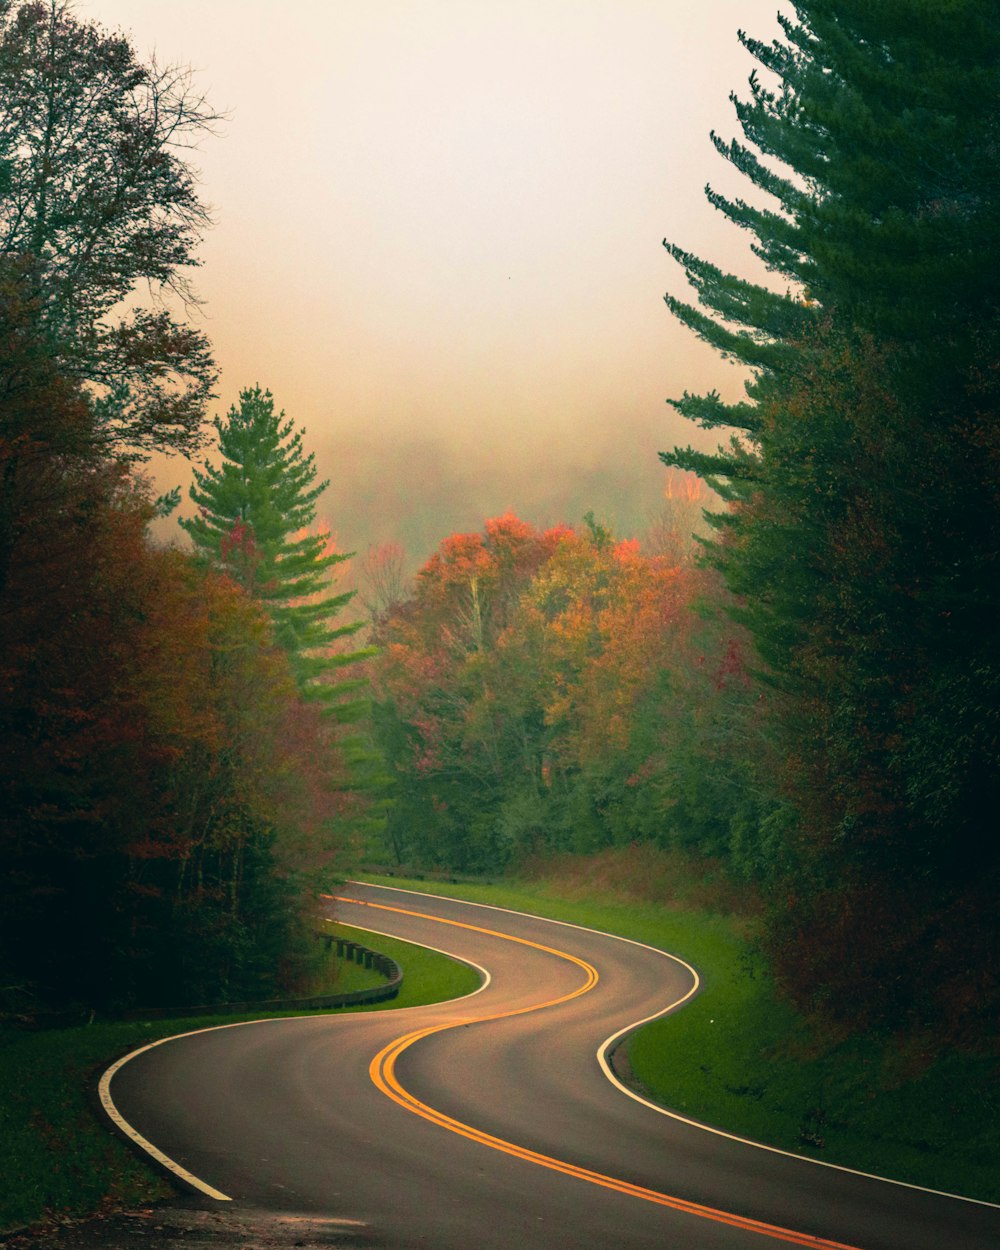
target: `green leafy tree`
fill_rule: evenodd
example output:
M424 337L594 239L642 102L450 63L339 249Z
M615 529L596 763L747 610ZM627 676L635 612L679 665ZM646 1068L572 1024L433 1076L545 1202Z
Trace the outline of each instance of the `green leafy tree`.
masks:
M139 276L171 284L191 252L200 218L189 172L173 150L198 131L206 115L177 79L137 65L126 41L73 21L62 4L14 5L0 1L0 685L0 998L6 1010L225 1000L287 989L310 953L311 899L340 843L328 834L343 803L326 776L330 729L318 706L304 701L266 613L232 580L175 548L156 547L147 529L158 508L126 460L155 448L189 449L196 442L211 365L204 340L159 313L142 313L114 327L106 316Z
M803 0L779 19L784 36L770 44L739 36L764 69L750 79L750 98L734 101L744 139L715 145L756 189L751 202L708 191L711 203L751 236L753 250L775 276L773 289L730 275L668 242L697 294L697 305L668 297L670 310L706 341L754 370L745 402L725 405L716 394L682 396L675 407L704 428L737 431L715 454L677 448L662 459L716 481L730 505L707 556L721 571L752 637L786 767L776 780L798 815L783 826L783 888L774 892L773 946L781 972L801 998L847 1016L971 1019L996 988L959 1000L968 976L958 935L971 929L996 941L994 909L985 902L996 884L1000 677L996 656L1000 506L995 487L1000 449L996 416L998 231L996 78L1000 62L1000 36L991 7L978 0L941 4L926 0Z
M355 592L330 593L330 572L350 557L332 549L328 535L313 529L316 502L330 482L318 481L314 453L305 453L302 432L281 412L275 412L273 397L258 386L241 391L239 406L232 406L226 419L215 418L220 464L206 462L196 473L189 493L199 512L193 517L180 520L199 551L262 603L272 620L277 641L290 656L301 690L335 705L338 716L346 720L360 711L360 705L343 703L343 696L359 687L361 681L332 681L333 673L364 658L370 652L344 650L342 643L360 630L362 622L336 624L336 619Z
M656 672L682 663L684 606L690 593L690 576L661 557L644 557L635 542L619 542L590 515L579 533L564 526L541 532L510 515L487 522L483 534L452 534L417 574L413 593L379 621L377 636L384 649L374 667L377 693L376 729L399 788L386 830L387 847L396 859L472 871L497 869L537 853L593 849L638 838L667 838L662 807L654 813L648 800L664 767L659 739L646 708L657 688Z
M22 3L0 0L0 261L31 261L38 336L53 354L64 378L88 384L107 449L140 457L157 450L189 451L199 445L204 412L217 373L204 333L176 320L162 304L121 317L116 309L139 281L194 302L184 274L197 263L195 250L209 221L186 155L219 120L184 68L141 63L126 37L77 19L63 0Z

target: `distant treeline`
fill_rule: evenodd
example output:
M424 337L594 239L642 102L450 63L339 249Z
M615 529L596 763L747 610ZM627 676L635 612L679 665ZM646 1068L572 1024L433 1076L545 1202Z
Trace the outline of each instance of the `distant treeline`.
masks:
M686 394L674 403L691 421L728 439L713 453L677 448L662 457L669 466L700 475L720 496L699 573L617 543L600 530L538 534L509 517L445 542L380 626L379 727L400 787L389 830L395 853L468 869L518 863L535 848L589 848L639 838L723 858L734 874L756 881L767 903L766 946L781 982L799 1003L848 1027L887 1026L971 1042L998 1036L998 762L1000 758L1000 370L997 89L1000 39L993 6L982 1L800 0L773 44L739 36L758 64L747 99L734 102L743 137L714 144L747 181L746 201L708 190L712 204L742 230L774 278L766 287L724 273L672 241L665 244L688 278L695 302L668 297L668 306L695 334L753 371L744 402Z

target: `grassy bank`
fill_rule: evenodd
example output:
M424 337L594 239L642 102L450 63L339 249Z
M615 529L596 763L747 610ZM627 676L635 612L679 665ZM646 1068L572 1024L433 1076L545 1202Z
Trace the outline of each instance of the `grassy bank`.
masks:
M96 1022L88 1026L35 1032L0 1028L0 1157L5 1161L0 1189L0 1231L38 1221L51 1214L84 1215L110 1207L154 1201L172 1192L164 1181L128 1149L96 1116L92 1090L97 1077L114 1059L157 1038L243 1019L261 1018L257 1015L184 1018L146 1022ZM398 998L368 1010L417 1005L456 997L476 989L479 974L435 952L389 938L369 937L361 930L338 925L329 928L390 955L404 968L404 980ZM363 989L382 981L378 974L330 955L306 993Z
M544 864L532 878L485 886L370 877L379 881L536 913L626 936L677 953L697 967L705 985L702 994L678 1013L646 1026L630 1039L628 1055L635 1078L653 1099L692 1118L800 1154L924 1186L1000 1202L1000 1095L1000 1057L952 1054L930 1059L918 1042L882 1037L848 1038L827 1035L780 1000L755 949L753 916L737 910L737 900L721 878L705 880L684 863L641 848Z

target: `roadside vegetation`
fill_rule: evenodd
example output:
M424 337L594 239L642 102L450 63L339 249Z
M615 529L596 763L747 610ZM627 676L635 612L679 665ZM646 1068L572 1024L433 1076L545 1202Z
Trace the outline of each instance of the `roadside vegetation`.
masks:
M637 842L690 854L759 901L758 947L785 1000L824 1020L832 1036L896 1033L898 1046L968 1054L1000 1049L1000 843L996 836L1000 772L1000 492L1000 330L996 88L1000 38L992 6L980 0L799 0L780 16L778 39L737 36L756 63L727 134L713 134L721 174L738 175L734 195L708 188L709 203L748 240L738 277L668 239L675 270L667 307L693 334L744 369L740 398L686 392L670 401L698 432L699 444L663 452L673 511L649 536L613 535L595 518L542 530L514 514L487 520L479 532L449 534L375 623L375 726L396 786L379 862L466 873L519 873L535 854L587 853ZM682 540L697 526L675 506L686 498L702 516L697 560Z

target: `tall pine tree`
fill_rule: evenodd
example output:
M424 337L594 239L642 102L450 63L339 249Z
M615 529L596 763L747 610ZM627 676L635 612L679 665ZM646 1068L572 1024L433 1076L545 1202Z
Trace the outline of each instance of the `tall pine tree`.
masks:
M996 808L1000 795L1000 665L997 661L1000 533L998 394L998 81L1000 38L992 6L981 0L800 0L772 44L739 35L765 72L751 76L749 100L733 99L744 139L714 144L757 190L747 201L708 192L712 204L751 236L751 247L776 277L773 290L735 277L667 242L698 296L696 305L668 297L670 310L705 340L753 369L746 402L725 405L717 394L682 396L675 407L704 428L735 431L715 454L676 448L662 459L718 481L730 503L707 557L721 569L754 640L788 765L782 784L799 816L773 855L773 874L785 883L771 929L780 971L804 999L853 1017L859 1010L914 1022L941 1014L969 1029L997 991L995 979L968 995L969 967L995 967ZM972 934L983 943L981 960L967 946Z
M277 641L289 655L302 693L326 701L339 720L357 717L362 706L343 697L363 684L356 680L333 680L333 673L364 658L371 652L346 650L337 644L362 628L362 622L337 624L339 613L353 598L354 592L330 593L330 572L350 556L330 550L328 536L310 529L315 520L315 503L330 482L318 481L314 454L304 452L303 434L283 412L276 413L271 393L257 386L243 390L225 419L214 418L221 463L196 469L190 495L199 512L179 522L205 557L232 576L253 598L259 599L271 617Z

